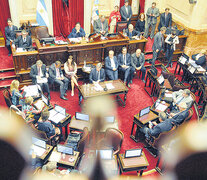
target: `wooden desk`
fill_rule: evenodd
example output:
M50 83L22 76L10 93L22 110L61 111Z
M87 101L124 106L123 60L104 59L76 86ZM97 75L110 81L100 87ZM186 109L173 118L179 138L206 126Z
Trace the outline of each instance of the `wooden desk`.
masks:
M123 46L127 47L129 53L134 53L138 47L144 52L147 39L137 40L130 41L128 37L125 37L121 32L115 37L110 37L106 40L102 40L99 38L94 38L93 42L87 42L83 39L81 43L75 44L57 45L59 44L49 45L43 46L37 39L35 40L37 48L37 51L26 52L22 53L18 53L13 49L12 51L15 70L21 83L31 83L31 79L29 75L30 67L35 64L38 59L41 59L46 66L48 66L55 62L56 60L60 60L62 64L66 62L68 58L68 55L72 55L79 69L83 66L85 60L89 64L96 64L100 61L104 65L104 60L108 55L109 50L114 50L115 55L118 55L120 53Z
M85 99L93 97L101 96L106 95L117 95L116 101L121 101L121 102L124 108L126 104L126 96L128 92L128 89L124 83L119 79L117 80L111 81L107 81L99 83L102 88L105 88L106 84L111 82L114 87L114 89L110 89L106 91L96 91L93 84L83 85L79 86L79 104L81 104L82 97L84 99ZM119 95L121 94L124 94L124 100L121 99Z
M46 162L53 148L53 146L46 144L46 149L42 156L36 156L45 162L45 160ZM33 145L32 144L32 146L33 146Z
M153 121L158 119L159 117L157 114L152 111L150 111L149 114L147 114L141 117L139 117L139 113L134 116L133 124L132 126L130 138L134 140L136 142L138 142L139 130L140 128L145 127L143 126L149 122L149 121ZM136 128L135 135L133 135L134 130L134 126L136 125Z
M49 158L49 161L54 161L54 157L56 157L55 160L57 161L58 165L62 166L66 166L72 168L76 168L78 160L79 160L79 155L80 153L76 151L74 151L74 155L69 155L65 154L65 158L64 159L62 153L58 152L56 148L56 146L53 150L53 151ZM74 158L74 161L72 162L69 161L69 158Z
M140 157L126 158L125 159L124 154L118 154L118 161L120 168L120 173L132 171L137 171L137 174L141 176L142 176L143 170L148 169L146 168L150 165L149 164L143 151L142 154ZM140 170L140 175L139 173Z

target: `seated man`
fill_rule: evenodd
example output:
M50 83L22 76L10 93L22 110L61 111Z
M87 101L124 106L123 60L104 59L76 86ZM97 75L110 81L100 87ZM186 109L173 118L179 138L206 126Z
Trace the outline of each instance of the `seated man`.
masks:
M102 15L99 19L94 22L93 28L95 33L98 33L104 36L107 36L108 32L108 21L104 18L106 17Z
M85 37L85 32L83 28L81 26L79 22L77 22L75 26L75 28L73 28L71 33L69 34L68 38L72 38Z
M191 96L191 93L189 89L186 89L182 90L176 91L172 93L172 97L173 101L171 109L173 110L171 111L176 111L178 105L182 103L183 102L185 102L187 106L187 108L190 108L193 102L193 100Z
M13 25L12 21L9 17L7 20L8 26L6 27L5 28L6 44L6 46L9 52L8 56L10 56L12 53L10 43L11 42L13 43L16 38L16 34L15 30L19 30L18 29L17 27Z
M125 47L122 48L122 53L118 55L119 70L123 72L124 72L124 83L130 88L129 82L130 80L130 73L131 67L130 69L131 61L131 57L129 53L127 53L127 48Z
M15 41L16 46L22 48L31 47L32 45L32 40L30 36L26 34L28 34L24 29L22 32L22 35L18 37Z
M205 53L206 55L206 50L202 49L199 54L196 54L192 55L192 60L194 60L196 64L201 66L205 68L206 64L206 58Z
M95 84L96 83L103 82L105 79L105 72L103 68L102 70L102 64L100 63L99 62L96 66L96 68L93 68L90 73L89 78L90 82Z
M54 82L60 85L60 98L64 100L68 100L65 96L67 95L66 92L68 88L69 81L66 77L65 78L61 69L61 63L60 61L56 61L56 62L52 64L49 68L49 78L51 82L51 83L55 83Z
M105 58L105 68L106 74L110 80L117 80L118 78L118 62L116 56L114 56L114 51L112 50L109 51L109 56Z
M126 28L126 32L127 36L131 39L134 39L138 37L139 38L141 34L139 34L141 33L135 30L133 25L131 24L130 23L127 30Z
M145 80L146 68L144 67L145 59L144 54L142 53L140 49L137 49L135 54L134 52L131 56L131 67L132 65L131 72L131 76L130 80L134 79L133 78L133 75L135 71L137 71L141 70L142 74L142 78L141 78L144 83L145 83L145 82L144 78Z
M49 111L42 111L41 116L37 123L37 126L38 130L43 131L45 132L48 138L52 137L53 136L59 136L61 133L60 129L57 127L56 127L48 120L50 113ZM57 139L60 137L56 137Z
M169 118L167 118L166 114L163 112L162 111L159 115L160 119L161 122L157 124L156 122L150 123L149 124L149 128L147 127L141 128L140 131L144 133L147 139L152 141L154 139L150 139L150 137L154 137L157 138L161 133L170 131L175 125L177 126L183 123L183 122L188 116L189 115L186 103L181 103L182 106L178 106L180 111L180 112L176 114L171 114Z
M44 92L44 89L47 94L48 92L48 97L49 101L51 99L50 95L50 91L49 88L48 83L47 81L43 82L40 81L44 79L42 78L48 78L49 76L46 69L46 65L40 60L39 60L35 63L37 64L32 65L30 72L30 76L32 79L32 83L35 84L39 84L43 92Z

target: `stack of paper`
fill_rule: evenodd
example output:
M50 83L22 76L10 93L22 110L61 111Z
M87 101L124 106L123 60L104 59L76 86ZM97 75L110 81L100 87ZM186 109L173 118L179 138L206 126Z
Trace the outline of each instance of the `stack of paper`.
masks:
M48 82L47 78L40 78L42 79L37 78L37 83L39 84L43 83L47 83Z
M45 149L35 145L32 145L32 150L33 148L34 152L37 156L41 156L45 153Z
M110 90L110 89L114 89L115 88L112 83L107 83L106 86L106 88Z
M81 37L77 38L69 38L70 43L71 42L80 43L82 39Z
M62 120L67 117L63 114L64 113L59 112L54 109L52 109L48 112L50 112L49 120L52 121L57 124Z
M50 156L49 160L52 161L58 162L61 158L61 153L57 152L52 152L51 156Z
M96 87L94 87L95 91L103 91L103 89L97 82L94 86Z
M26 92L25 97L34 96L38 96L39 94L38 90L38 86L36 85L32 85L28 86L24 88L24 92Z
M25 52L26 50L22 48L17 48L16 51L17 53L21 52Z
M162 112L166 110L168 106L164 105L160 103L156 108L156 110L161 111L162 111Z
M42 100L38 100L35 104L35 105L37 108L37 109L41 110L44 105L43 101Z
M172 93L165 93L165 97L172 98Z

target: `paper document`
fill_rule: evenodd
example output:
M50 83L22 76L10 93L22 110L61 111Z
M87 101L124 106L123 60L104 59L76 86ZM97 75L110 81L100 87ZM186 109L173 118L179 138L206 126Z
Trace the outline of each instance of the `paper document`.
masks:
M172 93L165 93L165 97L172 98L172 96L173 98Z
M206 70L201 66L200 66L196 69L199 71L205 72Z
M112 83L107 83L106 86L106 88L110 90L110 89L114 89L115 88Z
M16 51L17 53L22 52L26 52L26 49L21 48L17 48Z
M93 85L96 87L94 87L95 91L103 91L103 89L100 85L100 84L97 83Z
M50 155L49 161L53 161L58 162L61 158L61 153L57 152L52 152L51 157Z
M53 122L57 124L62 120L67 117L63 114L64 113L59 112L54 109L52 109L48 112L50 112L50 115L48 119Z
M190 59L189 62L192 66L196 68L200 66L196 64L195 61L194 61Z
M81 42L82 38L80 37L78 38L69 38L69 41L72 42L78 43Z
M163 111L165 111L166 110L168 106L161 104L159 104L156 108L156 110Z
M37 78L37 83L39 84L43 83L47 83L48 82L47 78L40 78L42 79Z
M28 86L24 88L24 92L26 92L25 97L34 96L38 96L39 94L38 90L38 86L36 85L32 85Z
M42 100L38 100L34 105L38 108L36 109L40 109L38 110L42 109L43 105L44 107L44 102Z
M180 63L184 65L185 64L187 59L182 56L181 56L179 60Z
M45 149L35 145L32 145L32 149L33 149L35 154L40 157L41 156L45 153L46 150Z

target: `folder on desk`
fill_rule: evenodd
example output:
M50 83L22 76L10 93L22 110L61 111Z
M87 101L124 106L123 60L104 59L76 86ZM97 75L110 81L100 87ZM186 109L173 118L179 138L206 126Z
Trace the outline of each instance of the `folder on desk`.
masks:
M55 108L48 111L50 112L49 120L57 124L62 120L65 118L66 118L66 109L62 107L55 104Z

